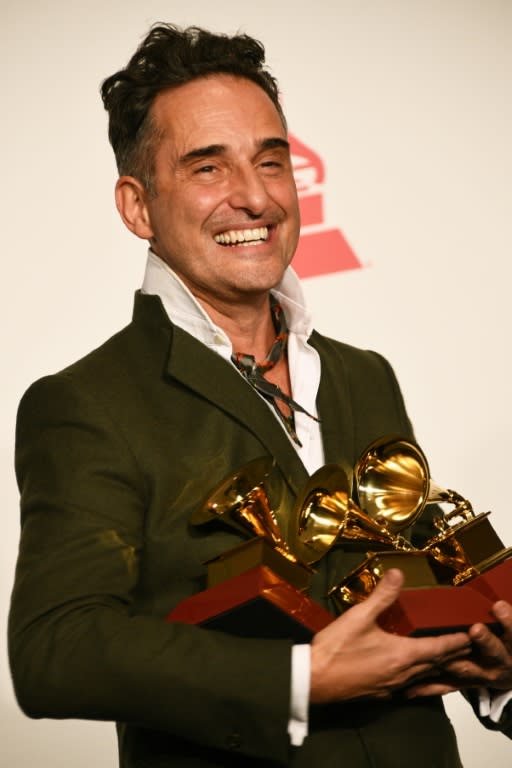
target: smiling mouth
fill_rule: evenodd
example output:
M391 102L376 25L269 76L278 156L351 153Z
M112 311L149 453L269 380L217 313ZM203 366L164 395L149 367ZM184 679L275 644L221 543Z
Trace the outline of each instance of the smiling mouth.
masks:
M244 245L252 245L264 242L268 239L269 233L269 228L265 226L257 228L240 230L229 230L218 234L214 236L215 242L223 246Z

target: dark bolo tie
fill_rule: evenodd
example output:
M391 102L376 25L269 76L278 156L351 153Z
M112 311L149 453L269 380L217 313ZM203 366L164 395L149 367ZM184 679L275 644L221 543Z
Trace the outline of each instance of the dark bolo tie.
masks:
M265 399L271 403L287 431L296 444L302 445L296 433L294 413L296 411L303 413L316 421L320 421L274 384L265 379L265 374L272 369L286 352L288 337L288 329L284 312L274 296L270 293L270 308L273 322L276 333L276 337L266 358L261 362L256 362L254 356L244 353L234 353L231 358L233 362L247 380ZM286 416L278 407L278 399L290 407L290 415Z

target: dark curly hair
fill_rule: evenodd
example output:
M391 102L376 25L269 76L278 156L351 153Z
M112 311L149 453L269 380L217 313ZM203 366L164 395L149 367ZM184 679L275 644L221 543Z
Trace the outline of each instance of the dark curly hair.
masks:
M114 151L119 173L137 177L151 193L155 193L153 186L155 149L161 137L151 113L151 107L157 94L167 89L183 85L197 78L220 73L249 79L262 88L272 101L285 125L285 119L280 105L277 81L265 68L265 50L260 42L245 34L231 36L213 33L195 26L182 29L172 24L155 24L126 66L105 80L100 88L104 105L109 114L109 139Z

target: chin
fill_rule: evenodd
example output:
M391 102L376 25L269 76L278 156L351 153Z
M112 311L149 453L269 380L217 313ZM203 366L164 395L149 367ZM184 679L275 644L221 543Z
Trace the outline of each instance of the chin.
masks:
M251 269L244 270L238 277L238 285L242 290L251 291L267 291L273 288L281 282L285 271L288 265L270 266L261 264Z

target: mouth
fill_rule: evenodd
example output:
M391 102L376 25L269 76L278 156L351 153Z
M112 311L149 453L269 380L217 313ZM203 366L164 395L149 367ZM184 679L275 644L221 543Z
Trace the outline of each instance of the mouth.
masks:
M256 228L239 230L228 230L217 234L214 237L215 242L223 246L239 246L256 245L267 241L269 234L269 227L265 226Z

